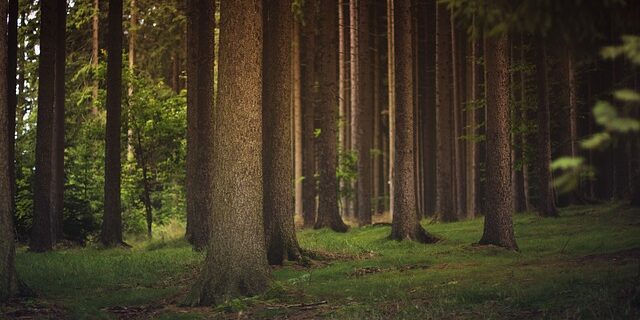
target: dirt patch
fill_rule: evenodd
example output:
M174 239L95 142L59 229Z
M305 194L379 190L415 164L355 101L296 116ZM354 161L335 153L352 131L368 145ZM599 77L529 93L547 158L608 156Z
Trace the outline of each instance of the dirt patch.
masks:
M573 262L580 263L605 262L609 262L618 265L626 264L635 260L640 260L640 248L633 248L631 249L623 250L611 253L606 253L589 255L578 258L573 260Z
M62 307L43 301L35 299L24 298L22 299L17 299L11 300L7 303L1 306L0 307L0 318L5 319L18 319L22 320L41 319L69 319L66 312Z

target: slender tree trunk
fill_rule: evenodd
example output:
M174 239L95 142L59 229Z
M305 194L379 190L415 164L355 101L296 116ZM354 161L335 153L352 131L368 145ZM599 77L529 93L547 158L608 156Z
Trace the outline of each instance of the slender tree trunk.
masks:
M538 102L537 119L538 128L537 137L537 150L538 158L536 162L538 167L538 193L539 191L538 210L540 215L546 217L553 217L558 215L554 200L553 190L551 184L552 180L550 168L551 159L550 140L550 111L547 72L546 49L546 43L541 37L538 41L536 51L536 66L537 98Z
M394 0L387 0L387 53L388 61L387 60L388 69L388 132L387 165L387 172L388 176L387 181L389 200L389 208L390 214L393 218L394 212L394 189L393 176L395 164L395 146L396 142L395 137L395 114L394 116L396 100L395 67L396 69L395 56L394 7Z
M500 246L512 250L518 250L515 239L512 219L513 207L512 195L513 191L510 180L509 105L509 73L508 40L507 35L501 35L494 38L485 38L485 57L487 80L487 153L491 155L487 159L487 171L491 173L487 175L487 207L491 209L486 212L483 236L479 244L488 244Z
M424 65L422 68L425 73L425 79L421 85L424 91L423 116L423 120L421 129L425 137L423 145L424 154L423 163L425 173L425 196L425 212L427 216L434 216L436 209L437 190L436 167L436 152L437 148L436 135L436 39L436 0L425 0L424 9L420 16L425 18L424 29L419 31L424 33L425 45L425 52L420 54L424 59Z
M191 0L186 2L187 44L187 140L186 167L186 206L187 214L186 239L197 249L203 249L204 242L199 240L204 236L198 227L203 223L197 218L200 211L197 205L198 194L203 189L199 186L198 161L198 146L197 142L198 132L198 105L197 101L198 79L198 36L199 20L198 18L199 2Z
M145 209L145 215L147 226L147 238L151 240L152 236L153 210L151 199L151 189L148 174L147 159L142 145L141 132L140 128L136 128L136 149L137 160L139 165L142 170L143 196L142 197ZM132 123L136 123L133 120Z
M8 3L8 23L7 52L8 62L6 76L7 74L8 93L7 91L8 103L8 115L7 119L8 123L9 142L8 146L9 166L10 198L10 202L11 212L15 213L16 181L15 150L16 115L18 102L18 98L16 94L17 80L18 44L18 15L19 13L17 0L10 0Z
M393 197L393 216L392 229L390 237L396 240L411 240L426 243L436 242L437 238L427 234L419 223L416 213L417 209L415 176L414 172L415 164L415 137L414 124L415 120L413 78L414 78L412 46L413 23L411 17L412 0L393 0L392 4L393 8L394 36L395 75L396 97L391 119L394 123L396 147L395 169L392 173Z
M54 229L56 240L58 241L63 239L63 219L64 175L64 154L65 144L64 140L65 132L65 76L66 54L66 1L62 0L56 0L60 2L57 7L56 32L55 67L54 110L52 136L53 140L52 155L52 177L51 194L52 228Z
M521 114L515 101L517 101L516 93L515 68L515 45L513 40L509 40L509 58L510 70L509 74L510 90L510 101L514 101L510 106L510 119L512 126L510 139L511 153L510 157L511 161L511 179L513 194L514 208L515 212L521 212L526 211L524 191L523 188L523 178L522 169L518 168L518 164L523 162L522 159L522 150L525 146L519 144L521 140L520 137L523 133L515 129L521 127L522 120L520 116Z
M100 7L99 0L93 0L92 27L92 49L91 62L93 73L92 98L92 107L91 112L93 116L97 116L98 112L98 98L99 82L96 74L99 63L99 29Z
M316 180L315 182L316 166L315 111L318 99L316 82L317 78L316 69L316 49L318 4L315 2L305 2L304 9L304 22L302 32L301 50L302 88L301 98L302 104L302 148L303 152L302 157L302 166L303 178L302 182L303 194L302 203L303 209L304 227L309 228L313 227L316 221Z
M454 195L455 192L453 183L454 177L453 148L452 144L453 102L452 77L451 28L450 13L444 4L437 4L437 16L436 49L437 53L436 62L437 100L436 120L437 148L437 207L438 219L447 222L458 220L455 210Z
M290 2L278 0L266 0L264 15L264 41L263 64L273 66L264 70L263 79L263 142L265 151L263 155L264 193L264 223L267 253L267 257L270 264L281 265L284 260L299 260L301 256L296 236L293 217L294 202L291 196L293 176L291 145L291 96L292 92L291 79L291 38L293 19Z
M380 114L381 116L381 89L382 85L380 67L381 64L379 18L381 11L376 3L371 3L372 15L371 25L373 36L373 42L372 46L373 50L373 63L371 66L373 74L372 78L373 80L372 88L373 96L373 111L372 116L373 128L373 149L375 152L371 154L372 178L372 214L376 214L382 211L380 198L382 197L381 176L382 170L381 157L381 148L382 139Z
M477 194L476 190L478 177L478 156L477 143L475 138L478 134L476 129L478 126L476 106L480 97L479 94L479 69L478 65L479 47L479 40L472 37L469 41L470 53L468 60L468 65L467 69L468 77L467 81L468 85L467 96L468 96L466 110L466 135L469 139L466 145L466 151L467 155L466 160L466 217L470 219L475 217L477 210Z
M345 80L347 76L346 72L346 53L345 24L345 0L338 0L338 5L339 9L338 14L339 33L338 42L339 46L338 50L339 70L339 87L338 91L339 95L338 110L339 125L338 136L338 145L341 152L346 152L346 144L347 124L350 122L346 119L347 111L346 109L347 105L346 99L348 99ZM347 197L341 196L339 200L340 208L340 212L343 217L347 214L346 205ZM340 191L345 188L345 181L340 179L339 184Z
M295 214L302 218L303 210L303 189L302 185L303 173L303 144L302 139L303 135L302 116L302 103L301 96L302 92L301 75L301 56L300 22L296 17L293 23L292 57L293 101L294 133L294 144L295 160L294 164L295 192Z
M102 244L106 246L117 246L123 244L122 235L122 223L120 190L121 186L121 145L120 140L121 118L122 76L122 21L123 11L122 0L110 0L109 5L109 17L107 76L107 117L105 139L105 158L104 213L101 238Z
M12 201L11 184L11 164L14 160L11 156L10 151L11 131L5 129L10 126L10 111L8 85L6 76L0 77L0 129L0 156L0 200L0 303L5 302L10 298L16 296L19 292L18 280L14 264L15 254ZM0 1L0 44L0 74L7 75L11 73L8 63L8 50L10 43L7 38L7 1ZM15 4L12 3L9 6L11 10Z
M30 245L30 250L37 252L44 252L52 249L55 242L55 232L54 225L56 221L51 208L52 165L53 145L52 133L54 118L56 35L57 31L56 25L59 1L44 1L39 4L41 9L40 28L40 47L38 99L38 109L36 129L36 159L34 195L34 205L33 224Z
M462 108L461 97L461 66L459 57L460 51L458 36L458 31L455 26L455 18L451 12L450 17L451 45L452 77L452 94L453 106L452 110L453 122L452 142L453 146L453 162L454 166L453 170L454 208L455 220L459 219L465 216L464 208L463 159L462 140L458 137L462 132L463 125L461 119L461 112Z
M345 232L348 228L342 220L338 212L336 171L337 165L337 112L336 108L338 104L338 56L338 5L337 0L327 0L319 16L318 25L318 45L317 49L318 57L317 72L318 76L319 96L317 117L320 131L317 145L319 178L318 199L319 203L317 220L314 228L323 228L327 227L339 232Z
M523 147L521 151L522 167L522 178L523 186L522 184L524 199L524 208L527 212L531 211L530 188L530 171L526 148L529 144L528 132L521 135L521 143ZM525 68L522 68L519 74L520 78L520 107L521 109L520 116L523 123L527 122L529 118L526 89L526 82L527 80ZM521 64L524 65L527 61L525 57L525 49L524 36L521 35L520 40L520 55L519 59Z
M215 114L216 124L213 137L216 149L209 161L216 183L213 188L213 202L216 211L224 214L209 216L211 229L206 258L200 278L194 285L186 303L193 305L213 305L238 296L248 296L260 294L268 288L270 279L264 240L263 213L263 168L262 87L263 29L262 25L263 13L262 0L244 0L240 1L222 1L220 9L219 89Z
M130 0L130 10L128 46L128 63L129 71L134 75L136 74L135 70L136 58L136 51L138 20L137 0ZM131 108L127 108L128 113L125 124L127 128L127 162L133 162L135 154L134 145L134 133L132 128L129 124L133 122L131 119L133 116ZM133 86L129 82L127 94L130 99L133 95Z

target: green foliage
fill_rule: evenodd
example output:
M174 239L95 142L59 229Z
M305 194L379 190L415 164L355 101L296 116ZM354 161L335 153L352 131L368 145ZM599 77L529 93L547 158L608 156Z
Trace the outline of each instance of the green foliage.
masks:
M353 184L358 178L357 168L358 156L356 152L352 150L343 150L341 147L338 151L338 166L336 171L336 175L339 182L339 186L338 195L339 199L345 199L352 200L355 196L355 189L353 188ZM343 208L344 204L342 204Z

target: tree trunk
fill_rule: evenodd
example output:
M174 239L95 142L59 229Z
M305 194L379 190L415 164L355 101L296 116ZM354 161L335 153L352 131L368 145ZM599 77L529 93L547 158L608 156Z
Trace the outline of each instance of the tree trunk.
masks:
M346 86L347 82L346 79L347 75L346 70L346 39L345 28L346 24L345 13L345 0L338 0L338 5L339 9L338 14L339 33L338 42L339 46L338 50L339 70L338 68L339 76L338 92L339 96L338 101L338 117L339 121L338 140L339 151L346 152L346 144L347 124L350 122L346 119L347 111L347 104L346 99L348 98ZM346 216L347 211L346 209L347 197L341 196L339 200L340 208L340 212L342 216ZM340 191L345 188L345 181L340 179L339 184Z
M293 36L292 45L292 54L293 104L294 130L294 145L295 159L294 163L295 199L295 214L302 218L303 210L303 190L302 186L303 172L303 146L302 137L303 133L302 118L302 104L301 95L302 91L301 76L301 57L300 21L294 17L292 36Z
M142 199L144 204L145 210L145 215L147 226L147 238L152 240L153 207L152 209L151 194L151 189L148 174L147 159L142 145L141 132L140 128L136 128L136 149L135 147L139 167L142 169L143 196ZM133 120L132 123L136 123Z
M92 98L92 107L91 112L93 116L97 116L98 112L98 100L99 82L96 74L99 63L99 27L100 9L99 0L93 0L92 27L92 49L91 62L93 73Z
M422 96L423 102L420 107L423 111L422 125L419 129L423 131L424 140L422 146L424 154L423 160L424 172L424 182L425 216L433 216L436 211L436 200L437 196L436 177L436 151L437 147L436 138L436 36L436 1L432 0L424 0L423 9L419 17L424 19L424 28L418 31L424 34L424 52L420 53L420 57L424 57L424 65L420 68L424 74L424 81L420 83L421 89L425 92Z
M383 85L380 67L381 61L380 29L379 24L380 10L378 4L372 3L372 18L371 22L373 37L373 61L371 66L373 74L372 78L373 82L372 88L373 94L373 111L372 115L373 129L373 150L376 150L372 155L371 163L372 167L372 214L377 214L382 212L381 200L382 198L382 186L381 182L382 170L382 156L381 152L382 146L381 120L380 118L382 106L381 90Z
M138 17L137 0L130 0L130 10L128 46L128 65L129 71L132 75L136 74L135 70L136 58L136 50ZM130 120L133 116L132 111L129 107L125 125L127 128L127 162L132 162L134 159L134 132L130 125L134 121ZM133 88L132 83L129 83L127 93L129 98L131 98L133 94Z
M123 244L122 235L122 224L120 191L121 187L121 145L120 140L121 118L122 76L122 21L123 11L122 0L110 0L109 7L107 78L107 115L105 139L105 162L104 213L101 238L102 244L106 246L117 246Z
M452 82L453 84L452 57L451 50L452 46L450 12L444 4L437 4L437 16L436 49L437 53L436 62L437 102L436 119L437 123L436 127L437 133L437 207L438 219L445 222L457 221L458 218L455 211L454 194L455 193L454 186L453 139L452 135L453 131L452 125L453 121L453 93Z
M525 199L523 185L523 178L522 169L518 168L518 164L523 162L522 154L522 150L526 146L518 144L521 142L520 136L524 134L515 128L521 127L522 122L521 113L515 101L517 101L516 92L515 70L514 66L516 62L515 57L515 45L513 40L509 40L509 58L510 70L509 74L510 90L510 98L513 103L510 108L510 121L512 125L510 138L511 153L510 157L511 161L511 180L513 193L514 209L515 212L521 212L526 211Z
M510 179L510 161L509 98L509 73L508 40L507 35L503 34L494 38L485 38L485 57L487 80L487 153L491 155L487 159L487 188L487 211L485 217L484 231L480 244L488 244L500 246L512 250L518 250L515 239L512 219L513 207L512 195L513 191Z
M301 258L300 251L296 236L293 217L294 204L291 196L293 176L291 145L291 49L292 16L290 3L278 0L266 0L264 16L264 43L263 64L273 66L264 70L263 79L263 138L264 148L263 161L264 183L264 223L268 262L273 265L282 265L284 260L296 261Z
M394 107L390 120L395 123L393 136L395 136L395 168L392 173L393 197L392 205L393 209L393 215L392 228L390 238L397 240L411 240L426 243L437 242L437 238L427 234L419 223L416 213L417 209L415 176L414 172L415 166L415 133L414 129L415 115L414 109L413 66L412 42L413 24L411 17L411 0L394 0L392 6L394 39L395 83L396 97Z
M550 111L547 73L546 46L544 39L540 38L537 43L536 54L537 101L538 105L537 116L538 131L537 132L537 150L538 158L536 162L538 167L538 190L539 194L538 207L539 214L544 217L553 217L558 215L554 200L552 185L552 178L550 168L551 159L550 134Z
M530 170L527 155L526 148L529 144L528 132L526 132L521 135L521 143L523 147L521 151L522 167L522 175L524 203L524 208L527 212L531 211L530 188ZM526 92L526 72L523 68L520 72L520 106L521 110L520 113L521 121L524 123L528 121L529 117ZM521 35L520 40L520 55L519 60L522 65L526 64L525 51L524 36Z
M203 224L198 217L200 210L197 205L198 193L203 190L199 185L198 162L198 146L197 142L198 132L198 105L197 101L198 81L198 36L199 20L198 18L199 2L191 0L186 2L187 44L187 142L185 189L187 218L186 233L185 238L198 250L204 249L205 241L202 241L204 234L199 227Z
M472 37L469 41L469 53L467 71L468 76L467 83L467 105L465 109L466 121L466 135L468 138L466 145L466 190L466 217L470 219L475 217L477 210L477 194L476 190L478 177L478 152L476 143L477 129L478 125L476 108L479 98L479 69L478 65L479 47L479 41Z
M395 70L396 66L395 64L394 7L394 0L387 0L387 55L388 59L387 63L388 67L388 111L387 115L388 121L388 142L386 162L387 164L387 182L387 191L389 195L389 208L390 214L393 218L394 212L394 190L393 177L395 162L395 146L396 142L395 137L395 114L394 116L396 99Z
M335 231L346 232L348 226L344 224L338 212L337 193L337 179L336 175L337 163L337 136L336 131L337 127L338 79L338 5L337 0L327 0L319 16L318 23L317 72L318 76L318 109L317 116L320 134L317 141L318 169L320 178L318 192L318 200L319 204L317 220L314 228L330 228Z
M462 173L463 169L462 148L462 142L459 136L462 132L461 113L462 106L461 101L461 83L460 58L460 48L458 44L458 31L455 26L455 18L451 12L450 16L451 47L452 75L452 109L453 125L452 138L451 142L453 146L453 188L454 192L453 201L455 220L464 217L464 198Z
M213 305L238 296L248 296L260 294L267 289L270 281L264 240L263 213L263 167L262 88L263 28L260 22L263 18L262 1L258 0L223 1L220 8L219 91L215 113L214 144L216 149L209 161L216 183L212 188L215 211L223 214L209 216L211 229L206 259L200 278L195 284L187 300L190 305Z
M65 144L64 140L65 132L65 75L66 53L66 1L60 0L57 9L56 34L55 63L54 113L52 135L53 139L52 156L52 172L51 207L53 220L52 225L58 241L63 239L63 207L64 203L63 199L64 195L64 154Z
M372 54L370 36L371 32L369 10L371 3L367 0L351 0L350 4L351 8L351 23L352 27L351 46L352 50L351 57L351 90L352 126L351 139L352 147L357 156L357 170L358 176L356 184L356 215L360 226L371 224L371 201L372 183L370 153L372 145L372 124L373 84L372 80L373 76L371 61Z
M316 151L315 126L315 111L318 99L316 81L317 77L316 70L316 47L318 6L317 2L305 2L304 9L304 22L302 31L301 52L301 65L302 73L301 82L302 120L302 171L303 175L302 186L303 197L302 200L304 227L309 228L313 227L316 221L316 162L315 155Z
M16 180L15 152L16 113L18 102L16 93L17 81L18 33L18 0L10 0L8 3L8 32L7 43L8 53L7 51L8 62L6 76L7 74L8 93L7 91L8 103L8 125L9 139L8 150L9 162L10 202L11 212L15 214Z
M56 221L51 207L52 203L51 195L52 177L53 134L55 94L55 71L57 20L59 1L44 1L40 3L41 8L40 57L39 65L38 108L36 131L36 165L34 195L34 211L30 250L40 252L51 250L56 241L55 225Z
M10 180L12 163L14 160L11 156L10 152L11 131L4 129L9 127L10 121L10 113L8 85L6 76L0 77L0 129L0 156L0 199L0 303L5 302L10 298L16 296L19 292L18 282L14 264L15 256L15 252L14 237L11 184ZM8 53L10 45L7 38L7 1L0 1L0 22L0 44L0 74L7 75L11 73L8 63ZM15 5L16 4L10 3L10 10Z

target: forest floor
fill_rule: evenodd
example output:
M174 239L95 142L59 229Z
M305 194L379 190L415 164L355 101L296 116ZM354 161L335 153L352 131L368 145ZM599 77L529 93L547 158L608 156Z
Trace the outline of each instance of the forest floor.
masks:
M23 319L149 319L253 319L276 318L303 319L326 318L351 319L401 319L553 318L640 319L640 212L617 202L595 206L575 206L561 210L561 218L540 218L531 213L515 215L516 236L521 252L509 252L496 247L476 246L482 232L482 219L447 224L422 222L428 231L442 238L441 242L428 245L387 240L390 227L383 225L352 229L347 234L338 234L325 230L299 232L300 245L318 255L309 266L289 265L273 269L274 282L271 290L261 296L234 300L214 308L186 308L179 305L195 279L203 256L195 252L182 240L159 240L135 245L132 249L101 250L93 248L69 249L43 254L29 253L20 248L17 259L19 274L31 288L38 292L38 297L18 300L0 308L0 317Z

